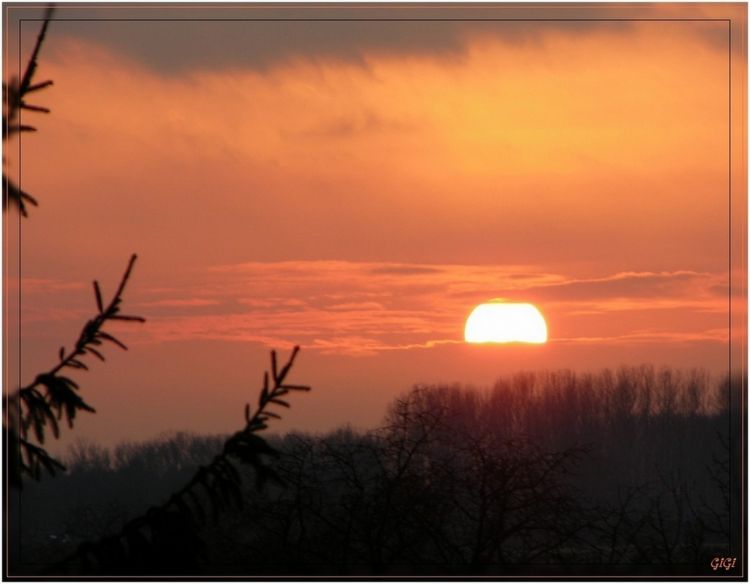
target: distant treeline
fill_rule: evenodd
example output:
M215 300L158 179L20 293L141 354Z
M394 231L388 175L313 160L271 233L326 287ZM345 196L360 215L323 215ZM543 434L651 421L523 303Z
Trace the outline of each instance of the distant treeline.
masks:
M270 440L280 454L273 467L284 482L256 491L251 475L244 483L243 506L206 523L199 534L205 546L203 556L185 564L184 573L260 575L571 574L709 574L713 556L738 556L739 474L735 463L738 417L729 404L740 380L711 377L704 372L642 366L582 375L567 371L516 374L498 381L493 388L479 391L456 386L418 386L391 404L380 429L364 432L346 428L323 435L293 433ZM114 532L129 518L166 499L220 448L224 438L180 434L138 444L124 444L109 450L81 443L69 451L65 475L25 486L21 501L19 554L31 573L70 552L82 542Z

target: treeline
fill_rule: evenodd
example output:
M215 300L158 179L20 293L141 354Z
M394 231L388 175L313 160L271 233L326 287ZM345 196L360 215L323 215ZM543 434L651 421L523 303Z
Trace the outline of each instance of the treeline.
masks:
M733 515L738 515L739 477L729 471L732 466L730 392L736 385L727 378L715 379L700 371L686 372L647 366L586 374L568 372L524 373L499 380L492 389L479 391L456 386L420 386L391 404L381 428L366 433L344 428L323 436L295 433L269 440L281 454L273 467L283 482L255 491L252 480L244 481L243 506L208 523L201 533L204 549L200 564L204 574L363 575L566 573L678 574L709 573L712 556L739 555L730 543L738 541ZM69 471L62 477L32 485L23 493L22 556L28 565L67 554L83 541L114 530L131 516L163 500L214 453L223 439L178 435L152 442L117 446L113 451L80 445L68 456Z
M20 538L11 539L10 553L16 554L20 561L15 563L27 566L27 571L46 570L45 566L69 554L82 542L94 540L117 532L128 520L141 514L149 507L160 503L189 480L199 466L208 463L221 448L226 436L197 436L185 433L179 433L144 442L125 442L109 450L87 441L78 441L70 449L64 461L68 471L58 477L46 477L38 482L27 481L18 496L18 504L10 506L12 522L17 522Z

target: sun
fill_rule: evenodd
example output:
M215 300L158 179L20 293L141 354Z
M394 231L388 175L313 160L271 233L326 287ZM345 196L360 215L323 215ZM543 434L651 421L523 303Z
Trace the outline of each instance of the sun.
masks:
M547 328L545 320L540 311L533 304L521 303L492 302L479 305L470 313L465 326L465 341L469 343L508 343L515 342L541 344L547 342Z

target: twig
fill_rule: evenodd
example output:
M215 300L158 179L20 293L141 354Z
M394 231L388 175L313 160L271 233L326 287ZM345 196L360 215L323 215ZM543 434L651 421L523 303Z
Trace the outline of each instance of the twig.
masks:
M28 94L42 90L52 85L54 81L48 80L41 82L33 83L38 64L38 58L54 9L54 5L49 5L46 9L42 26L36 40L35 45L20 81L14 78L7 85L3 83L3 100L5 108L3 115L3 132L2 136L4 142L16 133L35 132L36 127L22 123L21 116L21 109L41 113L50 113L49 109L42 106L30 104L25 101ZM3 209L7 208L8 203L12 203L17 206L22 216L28 217L27 204L38 206L37 200L10 180L3 171L2 181L3 195Z
M66 354L64 347L60 347L58 363L49 370L36 376L32 383L18 390L7 398L7 423L10 441L18 441L10 446L20 448L20 469L11 469L11 483L20 485L22 473L39 479L43 467L54 475L56 470L64 469L63 465L48 454L39 444L44 444L45 430L49 425L55 438L59 437L59 420L65 415L69 428L73 427L74 418L79 410L96 412L78 393L79 385L68 377L59 374L64 368L88 370L83 358L89 354L104 362L105 358L99 347L108 341L126 350L126 345L102 329L107 322L115 320L145 322L142 317L120 314L123 293L138 255L133 254L117 289L110 302L104 307L98 282L93 282L98 314L85 324L72 350ZM32 429L37 445L30 443L29 434Z
M68 564L81 559L90 570L92 558L107 573L159 573L177 565L185 569L185 550L192 550L197 554L202 547L196 532L198 524L206 520L204 505L207 497L214 518L232 502L242 507L241 476L232 463L232 459L250 465L256 473L256 485L259 489L266 481L271 480L281 484L283 479L263 461L266 456L278 457L278 452L256 433L267 428L268 419L282 417L269 409L272 405L290 407L281 397L295 391L309 391L311 387L285 383L300 347L295 346L287 363L279 370L275 351L271 351L271 371L265 373L256 411L252 416L250 403L245 406L245 427L226 441L221 452L206 467L200 467L188 483L170 496L164 504L150 508L144 515L128 522L118 534L93 543L83 543L75 553L62 562ZM170 557L159 545L167 540L171 549L180 550L179 557Z

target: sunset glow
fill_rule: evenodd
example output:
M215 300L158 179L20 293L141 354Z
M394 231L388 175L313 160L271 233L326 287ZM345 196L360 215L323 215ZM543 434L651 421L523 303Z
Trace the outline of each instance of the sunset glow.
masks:
M473 310L466 322L465 331L465 340L470 343L508 343L515 342L541 344L547 342L547 328L544 318L538 309L530 304L503 303L495 302L480 305Z
M535 2L503 3L277 2L257 3L4 3L3 206L3 380L6 505L4 570L9 579L209 578L367 577L541 579L746 577L741 503L748 487L741 456L748 377L747 2Z
M301 346L300 377L319 390L304 408L293 408L275 428L319 432L345 423L375 428L391 400L416 383L455 381L483 386L519 369L593 369L646 362L724 372L729 344L728 294L746 279L741 253L728 255L728 223L745 216L743 172L732 173L731 214L727 208L729 79L744 80L741 26L727 36L727 15L744 23L744 7L723 5L580 5L556 8L532 4L511 7L485 5L467 20L459 7L374 7L351 9L235 6L231 8L59 6L39 58L37 78L55 82L32 100L52 113L23 112L23 121L39 129L7 141L6 172L40 203L21 224L15 211L7 214L8 327L20 341L9 346L8 363L18 363L6 385L20 387L51 367L61 345L69 347L92 314L92 279L111 292L132 252L139 255L123 308L147 319L145 326L112 325L131 350L91 364L84 384L107 389L90 398L97 411L49 446L64 449L69 436L107 443L151 437L169 428L221 434L244 399L253 374L266 365L268 351ZM20 78L38 31L41 8L31 5L11 9L5 79ZM741 332L746 313L734 308L731 333ZM499 298L532 303L515 314L510 303L487 302ZM743 121L738 93L731 120ZM734 163L744 150L732 149ZM221 388L206 394L219 378Z

